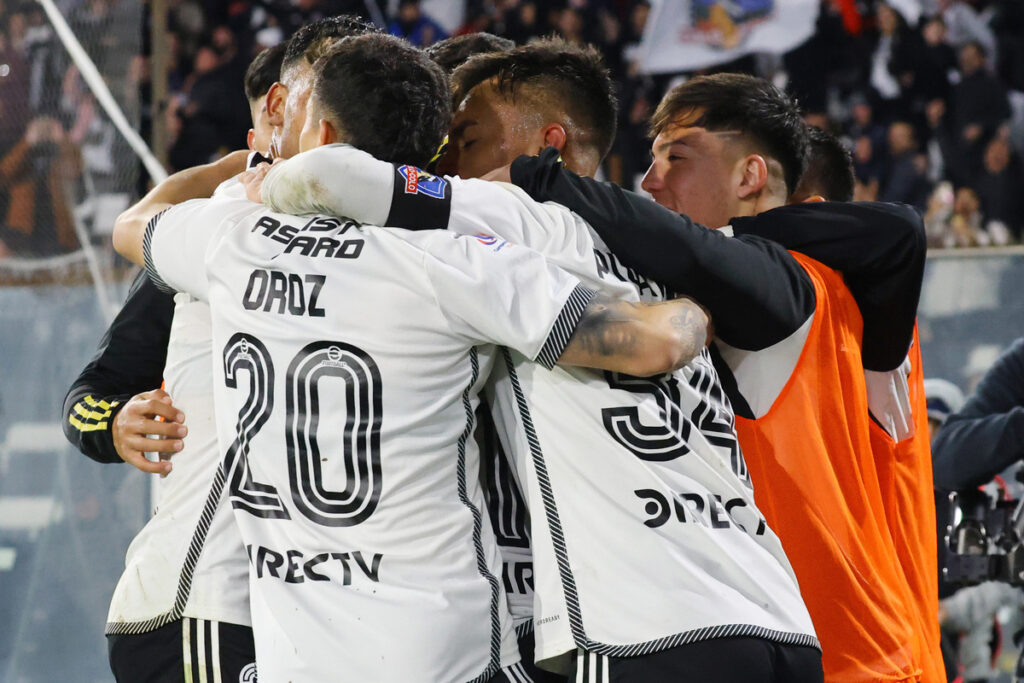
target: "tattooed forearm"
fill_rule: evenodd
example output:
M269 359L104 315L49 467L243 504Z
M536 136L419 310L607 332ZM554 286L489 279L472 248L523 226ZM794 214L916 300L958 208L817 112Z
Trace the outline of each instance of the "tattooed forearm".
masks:
M671 317L669 321L679 337L681 343L682 357L688 360L696 357L709 342L709 319L702 309L695 302L684 300L676 300L668 303L673 303L681 307L681 311Z
M612 300L604 295L599 295L591 301L579 322L572 341L578 343L580 348L586 352L603 356L611 356L619 354L630 354L635 351L637 344L635 324L640 320L636 312L642 308L641 304Z
M702 308L693 300L681 299L651 303L635 303L611 300L603 295L592 300L578 323L575 331L559 362L569 365L580 365L644 376L664 373L683 366L699 355L708 342L710 321Z

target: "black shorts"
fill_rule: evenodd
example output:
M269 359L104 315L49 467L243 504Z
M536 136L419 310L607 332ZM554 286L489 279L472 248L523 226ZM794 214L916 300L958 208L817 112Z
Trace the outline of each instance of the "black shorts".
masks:
M812 647L779 644L759 638L734 637L713 639L680 646L651 654L633 657L614 657L578 650L573 660L569 678L575 683L657 683L663 681L705 681L717 683L822 683L824 679L820 651Z
M521 659L519 663L503 669L490 679L487 683L567 683L568 679L564 676L545 671L537 667L534 662L535 643L533 631L531 627L527 633L518 635L518 643Z
M256 683L255 651L252 628L221 622L194 619L186 617L144 634L107 636L110 667L118 683L175 683L204 680L210 683L217 681L224 683Z

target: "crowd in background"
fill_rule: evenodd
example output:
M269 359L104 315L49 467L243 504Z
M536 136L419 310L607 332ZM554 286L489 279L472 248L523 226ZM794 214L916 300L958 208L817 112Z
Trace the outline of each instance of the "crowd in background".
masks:
M816 33L809 41L782 57L752 56L711 69L747 71L773 79L799 98L810 122L842 135L854 157L858 198L911 203L924 214L932 247L1003 245L1020 242L1024 231L1024 193L1020 192L1024 149L1024 6L1017 0L925 0L925 13L915 27L881 0L859 2L851 19L851 0L822 0ZM424 47L450 34L417 0L169 0L168 102L153 107L148 8L132 0L62 0L59 4L116 97L148 138L154 126L163 126L169 138L168 161L171 169L183 169L244 145L250 112L242 90L242 74L254 54L285 39L304 22L344 11L384 23L388 31ZM38 255L75 249L78 243L70 223L73 208L88 191L136 191L134 180L116 170L129 153L66 54L38 3L0 0L0 256L11 253ZM462 22L451 34L487 31L522 42L553 33L572 41L598 45L619 88L620 117L617 141L602 170L606 178L635 189L650 159L646 122L663 91L688 74L641 75L634 59L652 7L644 0L467 0Z

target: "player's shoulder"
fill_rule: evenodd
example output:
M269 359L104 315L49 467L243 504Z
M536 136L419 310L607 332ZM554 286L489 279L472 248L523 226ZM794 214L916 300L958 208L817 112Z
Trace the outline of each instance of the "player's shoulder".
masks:
M514 184L498 181L492 181L491 184L510 193L519 199L525 211L544 214L555 219L585 227L586 223L577 215L565 206L553 201L540 202L534 199L522 188Z
M216 221L237 220L249 215L270 211L262 205L251 202L243 197L235 197L228 195L220 195L207 198L192 199L180 203L169 209L161 216L161 220L165 221L169 219L184 222L191 222L201 218L207 225L211 220Z

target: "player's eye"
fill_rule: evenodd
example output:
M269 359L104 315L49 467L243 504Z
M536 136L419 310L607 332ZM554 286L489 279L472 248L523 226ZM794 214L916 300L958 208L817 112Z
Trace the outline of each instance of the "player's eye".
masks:
M461 140L460 143L460 149L464 150L470 148L477 140Z

